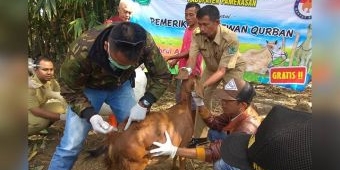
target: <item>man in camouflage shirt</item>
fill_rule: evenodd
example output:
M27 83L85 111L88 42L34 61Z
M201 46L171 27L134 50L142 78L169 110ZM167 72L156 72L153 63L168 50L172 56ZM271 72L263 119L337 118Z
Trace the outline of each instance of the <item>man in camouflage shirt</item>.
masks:
M144 120L148 108L159 99L166 89L170 80L170 75L166 63L160 53L150 34L138 24L126 22L110 25L103 25L98 28L90 30L85 33L71 44L67 57L62 65L60 74L61 78L60 84L62 94L70 106L67 111L66 122L64 133L60 143L57 147L50 164L49 169L53 170L60 169L71 169L82 147L82 145L89 131L92 127L95 132L105 134L117 129L115 129L106 122L101 116L97 114L103 103L107 103L111 108L116 117L118 122L122 122L128 118L125 130L127 129L132 121ZM136 104L132 88L134 85L135 68L144 63L149 72L150 76L149 84L143 97Z

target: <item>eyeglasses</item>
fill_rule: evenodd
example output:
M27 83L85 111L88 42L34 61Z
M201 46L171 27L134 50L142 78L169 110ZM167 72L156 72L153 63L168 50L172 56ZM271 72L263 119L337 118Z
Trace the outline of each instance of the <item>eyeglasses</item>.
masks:
M119 46L120 45L125 45L123 44L128 45L130 45L134 47L135 47L141 44L144 44L146 42L144 40L136 42L135 43L122 40L113 40L114 43Z

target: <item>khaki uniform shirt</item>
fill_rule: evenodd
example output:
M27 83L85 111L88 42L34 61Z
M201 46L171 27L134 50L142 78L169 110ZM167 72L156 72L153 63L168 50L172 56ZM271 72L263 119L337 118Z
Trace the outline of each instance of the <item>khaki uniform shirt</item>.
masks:
M31 76L33 77L29 77L29 85L28 83L29 88L28 105L28 109L34 108L37 107L41 107L50 99L57 98L51 93L49 92L60 92L60 87L58 83L55 79L53 79L44 84L41 83L41 82L36 75Z
M241 59L239 51L239 42L236 33L225 27L220 24L217 29L217 33L213 41L211 41L205 36L201 34L199 28L196 29L193 35L193 39L190 48L189 57L196 57L199 52L202 54L206 65L207 70L215 72L220 67L229 68L227 69L232 69L236 68L245 64L244 60Z
M32 135L46 128L50 125L51 121L45 118L37 116L31 113L29 109L38 107L51 112L62 114L66 112L66 106L67 106L66 102L60 94L60 87L57 81L53 79L44 84L43 85L36 75L29 77L28 84L29 88L28 103L28 135Z

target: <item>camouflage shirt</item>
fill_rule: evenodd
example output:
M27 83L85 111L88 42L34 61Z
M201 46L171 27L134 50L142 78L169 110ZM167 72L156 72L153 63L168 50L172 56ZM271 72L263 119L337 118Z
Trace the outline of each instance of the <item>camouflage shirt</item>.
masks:
M61 79L60 83L61 87L61 92L72 108L79 116L89 118L89 116L83 116L89 112L92 116L95 112L89 101L83 92L84 88L103 89L103 90L114 89L122 85L126 81L134 79L135 75L134 69L138 67L140 64L144 64L148 70L149 76L148 85L143 98L152 103L159 99L166 89L171 79L166 63L163 58L150 33L147 33L147 41L141 57L136 65L126 70L114 70L110 67L107 53L104 49L104 41L107 41L108 37L112 28L116 24L111 24L107 25L102 25L85 32L70 45L66 58L61 67L60 75Z

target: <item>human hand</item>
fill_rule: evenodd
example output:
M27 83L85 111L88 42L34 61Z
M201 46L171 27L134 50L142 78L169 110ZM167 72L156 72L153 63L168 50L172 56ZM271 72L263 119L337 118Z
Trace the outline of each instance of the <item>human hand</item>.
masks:
M163 57L165 61L168 61L170 56L165 56Z
M154 142L152 143L160 148L158 148L150 150L150 154L151 153L153 157L154 156L168 155L172 158L174 158L176 154L178 147L172 145L172 143L169 135L167 131L165 131L166 141L164 144L158 142Z
M130 115L128 119L128 121L124 129L125 130L127 130L132 122L133 121L137 121L144 120L146 115L147 110L148 109L141 106L141 105L137 103L130 111Z
M62 114L60 114L59 117L60 120L66 120L66 113Z
M192 72L192 69L189 67L183 67L181 68L180 69L178 75L177 74L176 79L178 79L183 80L188 79Z
M203 106L204 104L204 103L203 99L196 94L196 92L191 92L192 97L197 107L198 106Z
M192 71L193 70L189 67L182 67L181 70L183 70L187 71L188 75L191 75Z
M108 122L104 121L102 117L101 116L96 114L97 115L93 115L90 119L91 120L89 120L92 126L94 131L99 133L106 134L112 131L117 131L117 128L112 127Z
M174 59L168 62L170 68L176 67L174 66L177 64L178 60Z

